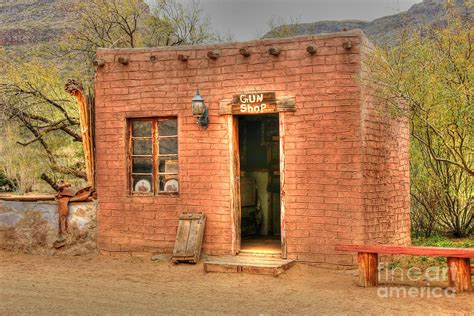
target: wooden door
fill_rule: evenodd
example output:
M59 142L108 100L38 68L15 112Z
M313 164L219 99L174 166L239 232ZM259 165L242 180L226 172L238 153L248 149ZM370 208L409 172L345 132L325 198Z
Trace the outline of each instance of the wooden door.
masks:
M206 217L204 213L195 213L185 212L180 215L176 239L172 257L172 261L176 263L179 262L187 262L196 263L199 261L201 250L204 231L205 221Z

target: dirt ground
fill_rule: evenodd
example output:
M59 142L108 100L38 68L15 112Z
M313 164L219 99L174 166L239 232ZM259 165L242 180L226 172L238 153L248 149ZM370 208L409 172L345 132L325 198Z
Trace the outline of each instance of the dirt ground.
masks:
M211 314L252 314L256 315L279 314L380 314L474 313L474 294L460 294L453 298L380 298L376 288L360 288L356 286L354 276L346 272L329 270L298 264L279 277L263 276L265 275L204 273L202 264L194 265L174 265L167 262L154 262L135 257L115 257L85 256L77 257L24 255L0 252L0 315L21 314Z

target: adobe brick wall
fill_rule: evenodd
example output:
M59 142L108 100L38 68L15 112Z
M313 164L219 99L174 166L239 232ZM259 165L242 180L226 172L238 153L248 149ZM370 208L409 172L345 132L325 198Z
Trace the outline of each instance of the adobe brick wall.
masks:
M380 243L398 245L407 245L411 243L410 228L410 215L409 211L410 205L409 160L409 125L406 118L397 117L389 107L376 97L376 85L369 79L370 71L364 62L366 58L370 58L370 53L373 49L372 45L365 37L361 44L363 61L361 73L361 106L363 133L363 147L365 151L363 167L364 171L364 197L366 230L368 243Z
M408 142L406 124L390 120L380 111L371 89L360 85L361 61L365 48L365 38L360 30L341 33L204 46L142 49L99 49L97 57L106 61L105 66L96 70L96 129L99 248L105 252L171 252L174 244L178 214L183 211L204 211L207 215L203 252L212 255L231 254L231 205L229 139L227 117L218 115L219 101L242 91L275 91L277 96L296 96L296 112L279 113L285 124L285 216L288 257L332 266L353 264L354 255L335 253L335 243L391 242L404 243L409 241L408 172ZM129 195L127 186L126 137L126 119L132 117L156 117L169 115L178 116L179 143L180 193L178 197L168 196L142 197ZM191 113L190 102L198 85L209 109L209 129L199 129ZM280 47L283 51L278 57L267 55L267 49L272 46ZM207 59L207 51L218 48L221 56L216 60ZM308 44L318 47L317 55L311 56L305 51ZM241 47L247 47L253 54L246 58L238 53ZM348 51L341 44L350 38L354 46ZM121 56L129 57L129 65L123 65L116 61ZM190 55L187 62L178 61L177 54ZM156 61L149 61L152 54Z

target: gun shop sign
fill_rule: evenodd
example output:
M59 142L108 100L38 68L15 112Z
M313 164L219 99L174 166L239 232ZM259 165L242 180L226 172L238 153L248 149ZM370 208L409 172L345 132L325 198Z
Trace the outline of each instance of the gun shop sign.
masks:
M265 92L261 93L249 93L237 94L233 96L231 107L232 114L256 114L273 113L277 112L277 104L276 99L275 92Z
M285 96L276 97L275 92L252 92L248 93L241 93L233 95L232 99L224 99L219 102L219 114L222 115L230 114L235 115L248 115L265 114L283 112L295 112L295 97Z

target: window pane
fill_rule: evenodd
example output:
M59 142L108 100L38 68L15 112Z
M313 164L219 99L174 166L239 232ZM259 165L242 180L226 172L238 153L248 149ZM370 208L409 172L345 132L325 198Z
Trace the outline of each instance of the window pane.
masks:
M159 160L159 172L162 173L178 173L178 163L177 156L173 156L175 157L169 159L161 158Z
M133 185L132 187L134 192L146 193L151 192L153 191L152 182L152 176L133 175L132 177L133 181Z
M152 141L150 138L149 140L143 139L136 139L134 140L133 141L133 154L136 155L152 155Z
M178 192L179 190L179 181L176 175L160 175L159 178L159 191L162 192Z
M161 136L177 136L177 122L176 118L171 120L163 120L158 122L158 135Z
M152 135L152 126L151 121L139 120L135 120L133 121L132 122L132 136L135 137L151 137Z
M177 154L178 152L178 142L177 138L160 138L159 141L159 154Z
M132 173L152 173L152 159L148 158L133 158L132 169Z

